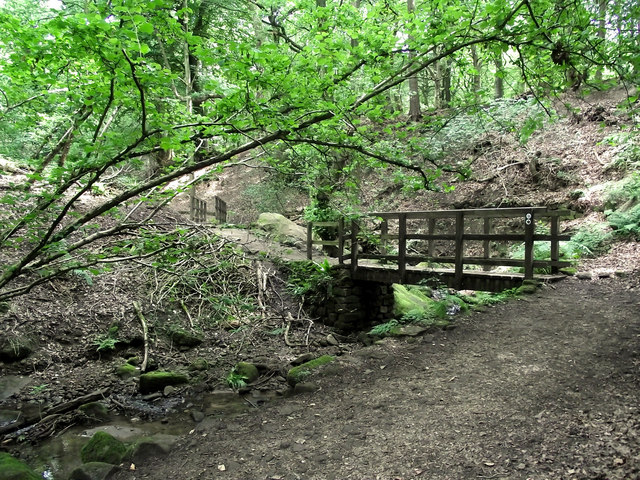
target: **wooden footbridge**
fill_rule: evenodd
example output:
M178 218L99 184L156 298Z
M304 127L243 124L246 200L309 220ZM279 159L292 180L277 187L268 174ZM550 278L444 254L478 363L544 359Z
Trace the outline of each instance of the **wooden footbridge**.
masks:
M571 236L560 234L560 220L572 216L568 210L554 210L543 207L474 209L395 212L377 212L349 221L344 219L334 222L313 222L308 225L307 256L311 260L314 245L332 249L340 265L349 268L353 279L387 284L394 283L416 284L428 282L437 282L459 290L466 289L494 291L520 286L525 279L536 279L549 282L561 279L560 268L570 266L571 262L560 260L560 242L569 240ZM505 255L514 245L523 250L522 258L509 258ZM547 251L545 258L537 258L536 251ZM535 274L537 269L544 269L547 274ZM318 233L322 234L323 240L316 239Z

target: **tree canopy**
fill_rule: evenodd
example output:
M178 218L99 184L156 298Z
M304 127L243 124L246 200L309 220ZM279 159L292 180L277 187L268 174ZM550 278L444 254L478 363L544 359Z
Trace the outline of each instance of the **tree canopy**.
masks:
M329 193L360 164L373 167L395 165L405 169L427 188L439 188L438 179L443 169L465 175L468 166L432 152L417 138L408 148L395 142L387 130L392 121L406 121L411 79L420 79L423 109L435 113L422 123L436 122L445 109L480 108L496 96L529 94L544 108L548 97L571 87L604 88L608 82L635 83L640 78L640 8L635 1L495 0L410 0L410 4L393 0L255 0L66 0L56 4L35 0L8 0L0 8L0 155L26 174L24 182L10 185L1 192L0 266L0 300L19 295L59 274L124 258L122 250L105 248L104 240L140 227L170 198L187 187L187 180L175 188L175 180L252 155L282 171L299 173L312 191ZM140 201L154 206L144 215L133 215ZM97 202L82 205L83 195L98 192ZM95 221L108 214L110 222ZM127 255L139 255L134 248Z

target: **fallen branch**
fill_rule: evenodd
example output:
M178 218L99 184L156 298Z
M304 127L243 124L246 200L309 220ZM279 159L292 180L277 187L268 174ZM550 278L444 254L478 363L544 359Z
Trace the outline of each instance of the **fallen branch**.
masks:
M133 304L134 308L141 323L142 324L144 341L144 355L142 363L140 368L141 372L145 372L147 366L148 358L148 351L149 347L148 336L148 330L147 323L143 314L140 306L138 302L134 300Z
M499 172L510 167L519 165L523 165L527 163L526 161L518 161L513 163L505 165L497 169L490 175L484 178L476 180L478 182L487 182L492 180L499 175Z
M193 320L190 313L183 300L180 300L180 304L181 306L188 318L191 328L195 327L194 326Z
M75 409L84 404L96 401L104 398L108 396L109 388L104 388L94 392L77 398L70 401L55 405L47 409L40 414L30 416L0 428L0 434L6 433L31 426L35 427L39 424L45 424L56 418L60 415Z

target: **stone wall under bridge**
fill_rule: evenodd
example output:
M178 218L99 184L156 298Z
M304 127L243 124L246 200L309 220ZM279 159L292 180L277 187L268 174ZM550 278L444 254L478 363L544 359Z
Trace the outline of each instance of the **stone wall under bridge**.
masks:
M347 267L336 266L331 269L334 281L326 299L319 303L309 305L312 315L320 318L324 323L346 333L356 331L369 330L373 325L387 321L393 316L394 296L391 285L375 282L359 280L353 280Z

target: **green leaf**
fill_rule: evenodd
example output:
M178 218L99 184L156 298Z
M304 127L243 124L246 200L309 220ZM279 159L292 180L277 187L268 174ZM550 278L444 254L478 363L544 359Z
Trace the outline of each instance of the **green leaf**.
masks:
M152 24L148 22L146 22L138 26L139 31L146 34L153 34L154 32L154 28Z

